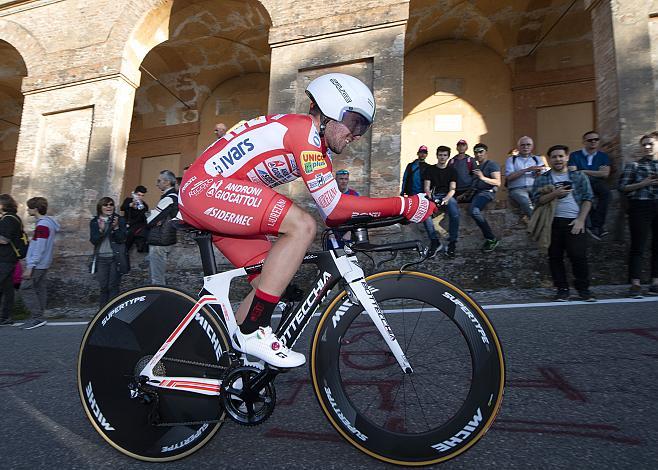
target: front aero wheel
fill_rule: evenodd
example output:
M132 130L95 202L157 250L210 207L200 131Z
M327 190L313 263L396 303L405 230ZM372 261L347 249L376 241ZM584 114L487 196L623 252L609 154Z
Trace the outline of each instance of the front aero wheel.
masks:
M316 395L323 411L331 423L348 442L374 458L399 465L428 465L442 462L461 454L480 439L491 425L501 405L504 383L504 360L500 343L491 323L477 303L457 287L437 277L425 273L389 271L372 275L366 279L391 328L413 368L413 373L405 375L370 318L360 305L353 305L344 291L338 295L320 318L311 347L311 375Z
M153 286L140 288L127 292L114 299L99 312L89 324L83 337L78 360L78 389L84 409L93 426L106 441L124 454L146 461L168 461L181 458L199 449L219 430L225 415L218 395L203 395L186 391L159 388L141 385L139 397L130 394L144 367L182 320L195 306L196 300L189 295L175 289ZM210 308L204 307L197 311L194 318L154 369L156 376L221 378L226 370L219 359L228 347L227 334Z

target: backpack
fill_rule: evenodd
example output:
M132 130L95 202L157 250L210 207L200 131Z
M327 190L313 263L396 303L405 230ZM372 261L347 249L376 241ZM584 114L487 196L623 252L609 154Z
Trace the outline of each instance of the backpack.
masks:
M467 166L470 175L473 172L474 168L474 161L473 157L470 156L466 158ZM448 164L454 166L455 164L455 159L454 157L450 159Z
M14 240L8 240L15 254L18 259L24 259L27 255L29 243L29 239L26 233L25 233L21 219L17 216L13 214L5 214L5 218L7 216L12 217L17 220L20 226L20 233L18 238Z

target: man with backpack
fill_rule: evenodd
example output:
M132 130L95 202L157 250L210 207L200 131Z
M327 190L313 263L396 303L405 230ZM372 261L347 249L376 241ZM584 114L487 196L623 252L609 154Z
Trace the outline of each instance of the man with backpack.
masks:
M474 160L472 156L466 154L468 147L466 140L461 139L456 143L457 154L449 161L449 165L454 168L457 174L457 183L455 197L457 202L466 203L471 201L473 194L472 188L473 178Z
M156 185L162 192L159 203L151 212L147 220L147 227L150 231L147 239L149 244L149 259L151 284L166 285L166 265L171 248L176 242L176 233L174 228L170 226L170 221L178 214L178 194L176 188L177 179L174 173L169 170L161 170Z
M23 231L22 222L17 214L17 203L10 194L0 194L0 296L1 300L0 317L0 326L9 326L13 325L13 321L11 317L14 301L14 288L12 278L13 273L19 258L25 256L27 245L27 240L23 240Z
M519 205L522 215L521 221L527 224L533 212L534 207L531 198L532 188L536 177L546 170L543 158L532 153L534 146L533 140L527 136L523 136L518 141L518 155L511 155L507 158L505 167L506 183L509 193L510 199Z

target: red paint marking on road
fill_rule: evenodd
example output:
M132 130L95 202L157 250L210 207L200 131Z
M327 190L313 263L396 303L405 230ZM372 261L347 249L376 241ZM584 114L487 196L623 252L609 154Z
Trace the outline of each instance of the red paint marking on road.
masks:
M577 423L561 422L539 421L507 419L499 418L494 423L492 427L498 431L537 434L556 434L599 439L619 443L631 445L639 445L643 444L643 440L633 437L611 435L612 433L622 431L617 427L612 425L602 424ZM526 425L529 427L516 427L515 425ZM609 433L597 432L595 431L609 431ZM558 429L562 427L566 429Z
M559 370L551 367L541 367L537 369L544 379L511 379L507 381L507 386L511 387L545 389L555 389L560 391L564 394L566 398L572 401L588 402L586 396L567 381L565 377L560 374Z
M41 370L42 371L22 372L0 372L0 388L7 388L15 386L38 379L49 371ZM11 381L10 378L14 378L16 380Z
M650 328L640 328L618 329L612 329L594 330L590 330L596 333L603 334L625 333L637 335L638 336L656 341L658 341L658 334L654 334L651 332L658 332L658 327L652 327Z

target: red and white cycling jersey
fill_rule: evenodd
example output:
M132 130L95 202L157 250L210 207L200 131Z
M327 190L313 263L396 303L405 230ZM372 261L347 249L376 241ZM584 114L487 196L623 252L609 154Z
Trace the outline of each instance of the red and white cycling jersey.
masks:
M186 172L181 190L181 201L184 217L187 200L203 192L208 196L217 198L218 191L222 191L220 201L226 203L224 210L241 206L254 206L263 194L256 189L246 189L230 182L235 180L248 181L271 188L294 180L301 177L310 191L323 218L330 225L337 225L358 214L369 214L378 217L401 214L401 198L359 198L341 193L333 176L331 160L310 116L294 114L280 114L255 118L233 129L206 149ZM226 187L239 190L226 193ZM259 233L273 233L269 230Z
M231 130L203 152L184 174L179 194L179 207L184 220L191 225L214 233L213 242L232 264L239 267L263 261L272 245L265 235L278 235L281 224L293 202L271 188L301 177L312 195L324 220L328 225L335 226L357 215L365 214L381 217L403 214L411 221L418 222L429 216L429 201L416 197L368 198L342 194L333 176L331 160L310 116L293 114L281 114L253 119Z

